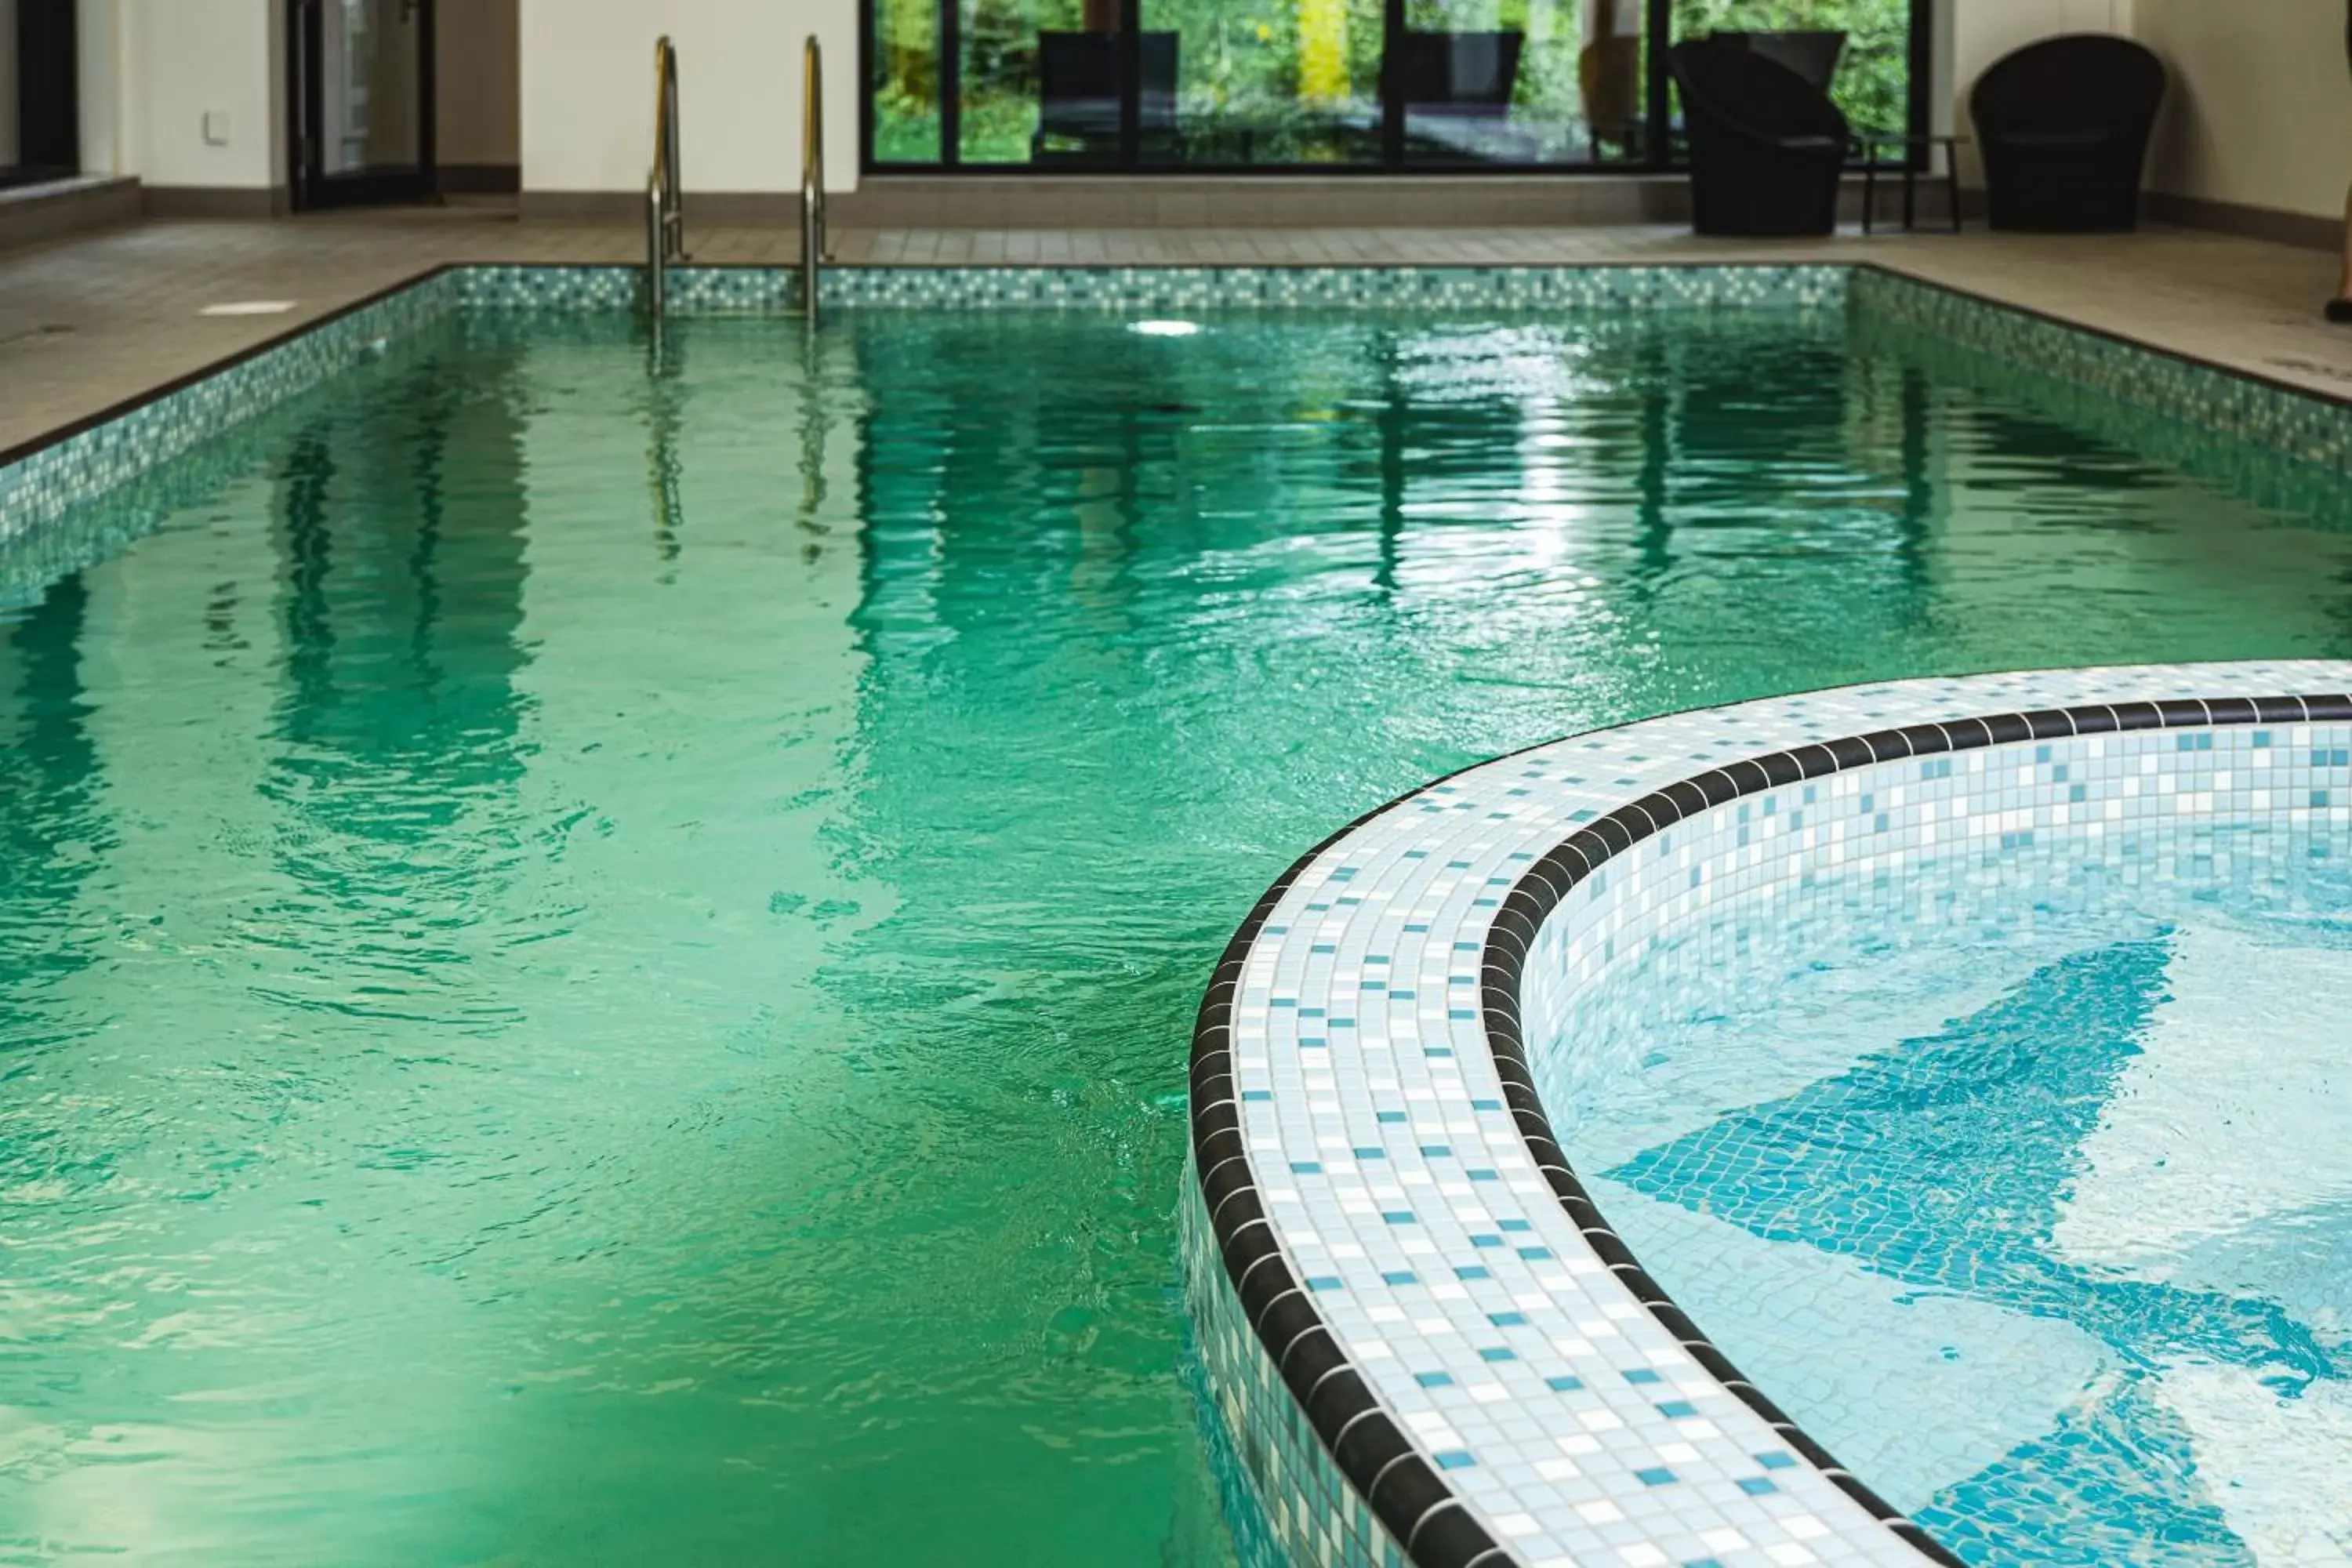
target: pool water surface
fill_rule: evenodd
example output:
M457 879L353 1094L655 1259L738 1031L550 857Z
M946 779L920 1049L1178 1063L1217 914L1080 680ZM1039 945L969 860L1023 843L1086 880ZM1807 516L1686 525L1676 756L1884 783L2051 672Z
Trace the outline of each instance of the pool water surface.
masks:
M1139 333L1113 315L845 313L811 343L793 321L682 321L655 355L624 320L457 319L292 404L1 569L0 714L8 853L0 862L0 1561L108 1552L170 1562L760 1561L1221 1563L1233 1553L1184 1377L1175 1235L1188 1027L1210 965L1249 903L1307 844L1433 775L1545 738L1674 709L1866 679L2047 665L2352 653L2352 496L2327 483L2252 484L2263 461L2190 435L2126 444L2032 382L1830 311L1519 319L1211 314L1192 334Z

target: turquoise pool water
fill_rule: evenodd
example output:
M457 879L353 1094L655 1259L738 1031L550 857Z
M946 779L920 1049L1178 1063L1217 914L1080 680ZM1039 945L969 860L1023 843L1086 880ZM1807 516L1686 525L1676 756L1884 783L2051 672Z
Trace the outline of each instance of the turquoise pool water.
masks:
M2344 652L2352 647L2352 542L2343 493L2225 447L2069 411L2029 384L1888 331L1798 314L1511 321L1231 316L1170 336L1106 316L875 314L845 315L810 347L793 322L684 321L655 359L624 321L473 321L402 345L40 549L15 551L0 664L8 847L0 890L0 1554L232 1563L727 1560L1213 1563L1230 1554L1181 1367L1173 1227L1188 1022L1212 958L1257 893L1306 844L1439 771L1542 738L1663 710L1871 677L2046 664Z

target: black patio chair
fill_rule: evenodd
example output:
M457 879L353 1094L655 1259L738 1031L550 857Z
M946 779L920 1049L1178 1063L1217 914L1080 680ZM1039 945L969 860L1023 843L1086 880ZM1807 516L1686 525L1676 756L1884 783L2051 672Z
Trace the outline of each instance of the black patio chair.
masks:
M1042 30L1038 36L1037 74L1041 119L1032 142L1032 161L1097 161L1118 156L1123 34ZM1177 32L1146 30L1137 39L1139 67L1139 128L1147 144L1164 146L1176 140Z
M1848 35L1843 30L1750 31L1717 29L1709 35L1712 39L1730 44L1773 59L1795 71L1811 85L1825 92L1831 89Z
M1986 174L1990 227L2039 232L2118 232L2137 226L2141 174L2154 121L2168 84L2164 67L2153 52L2127 37L2086 34L2047 38L2004 56L1981 74L1970 93L1970 112Z
M1675 46L1669 58L1680 96L1688 142L1695 229L1700 234L1726 236L1787 236L1829 234L1835 228L1840 180L1852 138L1847 121L1827 95L1790 68L1758 52L1709 39L1697 39Z

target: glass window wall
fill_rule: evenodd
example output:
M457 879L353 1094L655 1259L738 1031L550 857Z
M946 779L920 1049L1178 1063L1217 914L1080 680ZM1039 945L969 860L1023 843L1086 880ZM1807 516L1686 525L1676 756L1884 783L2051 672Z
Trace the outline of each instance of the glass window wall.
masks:
M1384 10L1382 0L1141 0L1139 10L1147 39L1157 37L1157 79L1146 71L1146 97L1161 104L1160 122L1140 150L1143 163L1192 168L1379 165L1383 156L1381 69Z
M870 43L866 160L868 169L1367 170L1396 172L1671 166L1676 152L1660 51L1672 40L1726 33L1823 81L1857 127L1919 132L1926 104L1912 88L1929 0L864 0Z

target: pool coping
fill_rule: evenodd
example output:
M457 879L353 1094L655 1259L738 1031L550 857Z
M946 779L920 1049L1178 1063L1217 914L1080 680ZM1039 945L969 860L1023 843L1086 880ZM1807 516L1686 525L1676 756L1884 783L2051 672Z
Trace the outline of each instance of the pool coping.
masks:
M1402 1427L1397 1401L1380 1397L1382 1376L1392 1394L1401 1376L1350 1361L1316 1298L1355 1288L1337 1277L1317 1280L1294 1270L1294 1240L1324 1258L1335 1211L1309 1206L1307 1231L1274 1214L1265 1194L1295 1206L1300 1194L1261 1186L1254 1159L1266 1153L1263 1116L1255 1147L1244 1102L1281 1100L1286 1091L1260 1087L1268 1061L1244 1058L1243 1040L1254 1028L1270 1043L1280 1036L1279 1009L1327 999L1335 1006L1348 987L1297 978L1299 889L1320 870L1324 889L1381 889L1394 902L1400 889L1381 878L1412 837L1400 830L1379 847L1365 845L1368 826L1392 827L1409 805L1440 811L1433 799L1509 776L1512 764L1580 746L1613 748L1684 746L1712 726L1790 730L1791 743L1729 757L1705 769L1659 779L1602 813L1579 811L1575 828L1546 839L1496 829L1512 861L1527 863L1488 916L1467 903L1454 910L1459 924L1405 924L1433 949L1477 947L1477 1011L1448 1010L1451 1047L1475 1037L1493 1069L1518 1150L1579 1242L1712 1383L1811 1466L1812 1473L1880 1528L1905 1561L1960 1562L1852 1474L1739 1373L1640 1264L1593 1205L1552 1131L1519 1036L1521 967L1543 920L1574 888L1633 847L1693 817L1745 796L1886 762L2048 740L2160 730L2352 722L2352 661L2308 661L2021 672L1856 687L1669 715L1532 746L1446 775L1365 815L1303 856L1259 899L1219 961L1196 1024L1192 1068L1194 1208L1251 1335L1335 1466L1407 1561L1423 1568L1496 1568L1522 1560L1491 1533L1475 1503ZM1908 721L1822 736L1803 735L1806 710L1860 703ZM1396 952L1412 940L1374 918L1371 944ZM1265 974L1288 963L1295 999L1268 996ZM2012 695L2069 699L2022 706L1984 700ZM1496 853L1465 874L1465 885L1504 863ZM1640 1556L1638 1538L1624 1563L1668 1563L1664 1555ZM1808 1527L1828 1530L1817 1496ZM1244 990L1253 973L1259 983L1255 1001ZM1420 1152L1460 1156L1460 1147ZM1269 923L1287 905L1286 925Z

